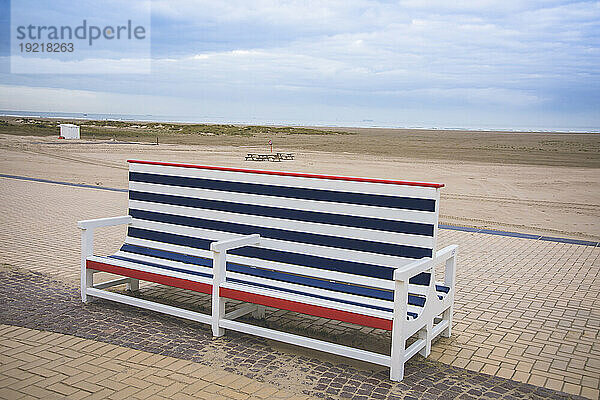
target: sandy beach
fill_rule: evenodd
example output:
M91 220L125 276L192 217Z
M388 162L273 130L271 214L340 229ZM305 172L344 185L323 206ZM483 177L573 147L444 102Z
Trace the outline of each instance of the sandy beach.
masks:
M352 135L274 135L275 151L295 152L295 160L276 162L255 162L243 160L248 152L269 152L266 135L181 138L180 143L172 137L162 137L159 146L146 142L127 142L102 138L75 140L60 140L55 136L22 136L7 134L0 135L0 173L119 188L127 188L127 158L251 168L407 180L440 182L446 185L442 191L441 223L585 239L600 239L600 182L598 146L600 135L472 132L449 131L443 132L420 131L412 136L405 132L359 129ZM132 133L127 139L136 139Z

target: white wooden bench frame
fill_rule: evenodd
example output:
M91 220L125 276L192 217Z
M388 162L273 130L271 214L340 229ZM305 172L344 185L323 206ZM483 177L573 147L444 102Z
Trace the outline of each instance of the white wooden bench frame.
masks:
M218 337L224 335L224 329L230 329L275 340L331 353L385 366L390 368L390 380L401 381L404 375L404 363L419 352L424 358L430 354L432 341L439 336L447 337L451 335L458 245L452 245L436 252L434 257L417 260L394 271L394 307L392 323L392 341L390 355L381 354L239 322L235 319L252 312L257 316L264 315L264 306L252 304L226 314L225 309L225 298L221 297L221 289L228 287L225 281L227 251L240 247L251 245L260 245L260 236L256 234L233 239L213 242L210 246L213 256L212 313L208 315L104 290L115 285L127 284L127 289L134 291L139 290L139 279L131 277L121 278L93 285L93 276L96 271L87 267L88 258L93 256L94 229L103 227L130 224L132 220L131 215L118 217L79 221L78 226L81 230L81 296L83 303L87 302L89 296L107 299L211 325L214 336ZM431 277L426 292L426 303L418 317L411 320L406 320L409 289L409 278L429 270ZM439 300L436 289L435 266L441 263L445 263L444 285L450 288L446 296ZM417 336L409 347L406 347L407 339Z

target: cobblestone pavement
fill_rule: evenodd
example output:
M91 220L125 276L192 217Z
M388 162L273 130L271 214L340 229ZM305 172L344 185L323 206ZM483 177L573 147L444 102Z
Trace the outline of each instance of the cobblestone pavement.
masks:
M282 346L264 339L231 332L219 339L213 339L208 326L98 299L86 306L80 302L78 290L41 274L22 270L6 269L0 272L0 320L5 324L65 334L49 336L64 339L66 350L54 349L54 343L43 343L35 350L21 352L19 343L26 347L36 345L27 341L28 336L15 335L0 342L2 358L0 373L5 376L4 390L24 390L14 379L18 377L34 380L39 376L51 379L42 381L37 386L69 396L76 395L75 389L90 391L99 385L111 389L109 379L127 385L124 389L166 390L160 383L148 386L149 375L161 378L163 363L172 364L173 359L187 360L179 364L182 368L170 368L166 377L180 382L168 385L171 394L185 389L187 385L197 384L192 378L200 378L199 385L218 377L257 379L276 385L266 387L285 393L302 393L319 398L384 399L412 398L416 399L453 398L565 398L569 396L551 390L422 359L412 360L408 363L404 380L399 383L389 381L387 368L335 357L328 357L319 352ZM126 378L128 362L136 363L144 357L126 348L154 354L150 366L129 372L138 375L137 380ZM214 371L211 379L193 375L193 371L206 371L201 366L207 366ZM84 383L70 385L71 380L83 377L86 372L94 374ZM210 385L212 391L225 391L226 384L219 388ZM110 362L111 358L117 358L126 364ZM220 375L219 369L224 369L230 375ZM116 348L125 350L119 358ZM188 372L188 376L182 376L182 370ZM19 388L9 387L15 383ZM79 338L90 339L83 342Z
M460 244L457 282L455 322L452 338L439 340L433 347L430 359L449 365L592 398L598 398L600 385L600 248L595 247L458 231L439 230L439 247L454 243ZM0 263L50 274L74 288L77 283L79 263L79 232L75 224L77 220L127 214L126 194L122 193L0 178ZM310 329L330 336L355 337L356 326L286 313L270 313L271 322L297 329ZM126 231L121 227L98 231L95 253L106 254L117 249ZM362 328L362 332L374 343L385 343L388 333ZM190 294L174 291L160 295L180 301Z
M0 324L0 398L7 399L35 398L48 399L58 398L81 399L106 398L116 400L131 398L136 399L246 399L250 400L271 399L304 400L309 396L298 395L242 376L189 361L67 335Z

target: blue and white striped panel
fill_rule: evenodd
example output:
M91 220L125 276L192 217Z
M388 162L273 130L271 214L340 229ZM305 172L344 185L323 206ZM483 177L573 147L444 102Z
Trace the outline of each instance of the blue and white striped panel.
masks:
M231 250L228 259L228 280L290 290L318 288L324 297L328 292L333 299L344 293L364 299L380 300L390 307L393 269L423 257L431 257L435 241L439 192L436 188L260 174L132 163L130 167L130 214L133 218L126 243L116 257L144 258L145 262L194 271L200 266L209 268L211 255L209 248L211 242L256 233L261 235L261 246L252 246Z

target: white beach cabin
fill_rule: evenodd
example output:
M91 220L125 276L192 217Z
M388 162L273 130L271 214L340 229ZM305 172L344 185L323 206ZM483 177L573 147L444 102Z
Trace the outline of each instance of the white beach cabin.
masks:
M60 124L60 133L59 137L61 137L65 139L80 139L80 127L76 125L72 124Z

